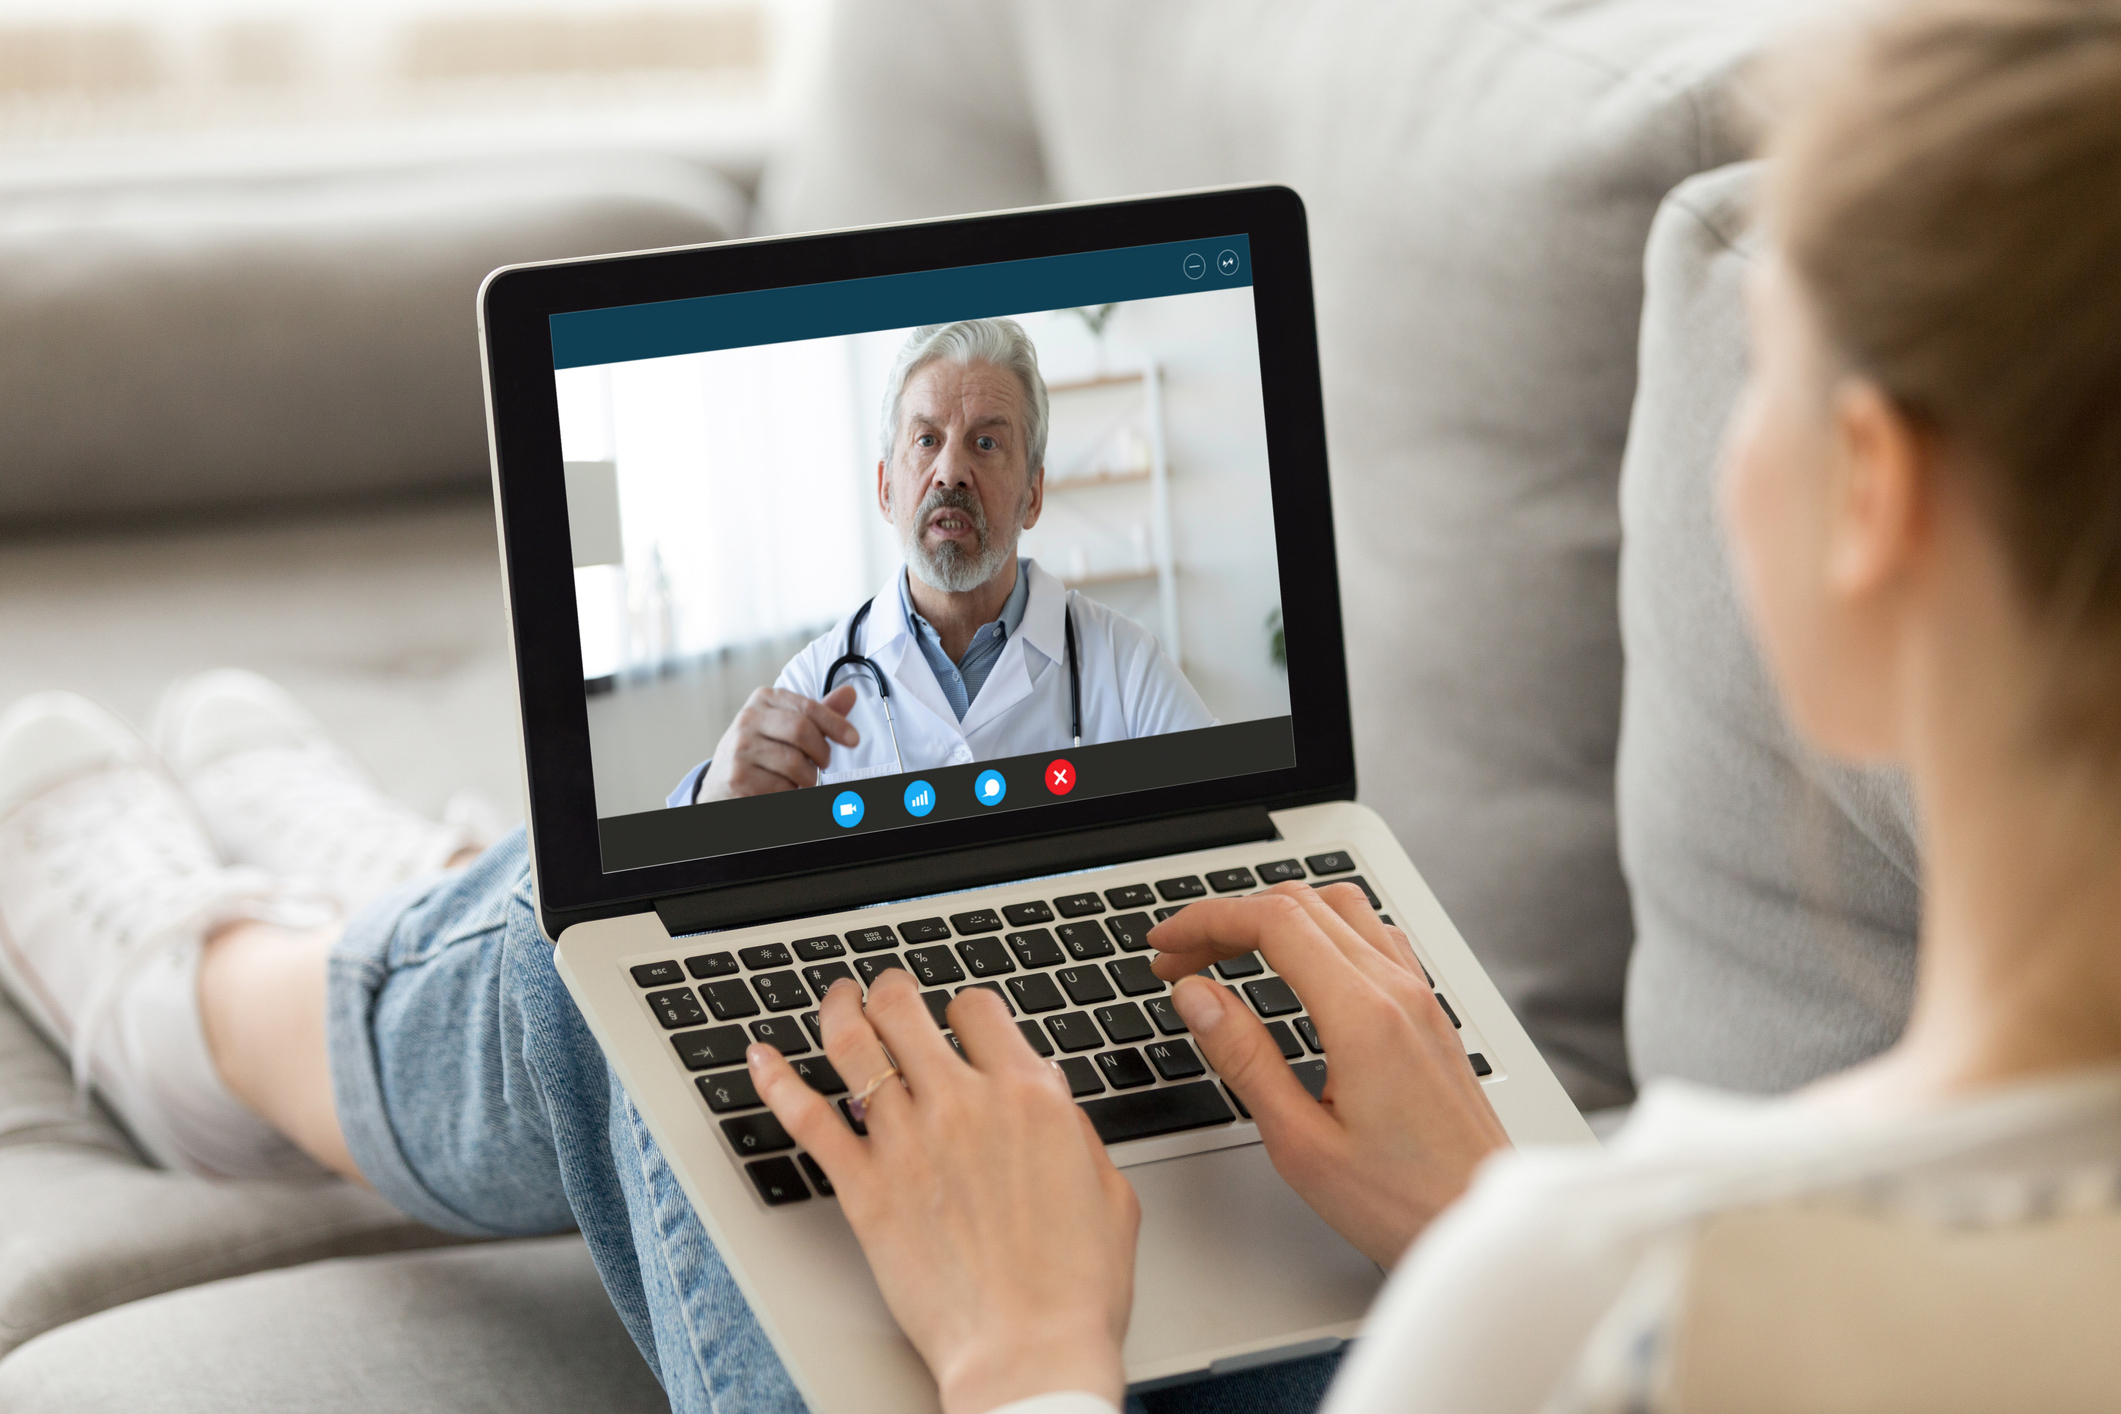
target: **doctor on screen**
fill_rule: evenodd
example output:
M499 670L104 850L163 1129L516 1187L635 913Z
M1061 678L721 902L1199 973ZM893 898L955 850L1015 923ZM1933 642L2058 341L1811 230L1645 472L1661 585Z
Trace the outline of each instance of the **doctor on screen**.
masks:
M886 384L877 490L880 511L899 534L906 564L876 594L790 660L772 687L755 690L706 761L690 770L668 800L674 806L887 775L1215 725L1215 718L1154 637L1132 620L1073 591L1017 551L1018 537L1041 516L1048 402L1033 343L1014 320L982 319L917 329L898 355Z

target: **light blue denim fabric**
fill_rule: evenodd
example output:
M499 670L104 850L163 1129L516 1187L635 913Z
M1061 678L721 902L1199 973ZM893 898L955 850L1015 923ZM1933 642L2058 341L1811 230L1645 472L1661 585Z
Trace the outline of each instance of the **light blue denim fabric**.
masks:
M773 1414L804 1409L802 1401L633 1106L616 1081L554 969L551 948L538 933L525 838L518 830L460 872L408 885L353 918L331 960L327 1006L335 1102L353 1159L378 1192L406 1215L446 1231L483 1236L530 1235L580 1228L612 1302L680 1414ZM1316 1409L1336 1362L1328 1357L1143 1395L1148 1414L1214 1414L1237 1410L1297 1414Z

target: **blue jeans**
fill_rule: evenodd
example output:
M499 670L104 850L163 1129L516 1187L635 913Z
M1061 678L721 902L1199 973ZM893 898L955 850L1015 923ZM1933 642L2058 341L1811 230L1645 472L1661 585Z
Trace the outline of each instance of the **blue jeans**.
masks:
M633 1106L613 1075L553 967L551 946L539 935L524 836L518 830L459 873L406 886L353 918L331 960L327 1020L335 1101L352 1157L380 1194L408 1216L445 1231L487 1237L581 1230L611 1300L679 1414L802 1410L802 1401ZM1217 1414L1223 1410L1306 1412L1316 1407L1336 1362L1330 1356L1151 1393L1141 1403L1153 1414Z

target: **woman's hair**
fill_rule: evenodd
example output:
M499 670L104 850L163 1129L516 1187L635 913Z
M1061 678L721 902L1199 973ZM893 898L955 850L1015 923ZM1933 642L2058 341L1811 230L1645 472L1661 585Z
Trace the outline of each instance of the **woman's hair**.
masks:
M1769 213L1782 252L1835 351L1950 447L1996 531L2023 598L2057 665L2049 714L2057 744L2121 762L2121 0L1896 0L1784 68L1801 85L1771 137Z

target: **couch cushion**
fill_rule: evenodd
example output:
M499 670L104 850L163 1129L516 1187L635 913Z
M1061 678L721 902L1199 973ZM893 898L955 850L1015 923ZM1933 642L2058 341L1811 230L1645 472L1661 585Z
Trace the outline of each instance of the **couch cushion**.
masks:
M1668 197L1650 237L1638 394L1622 477L1622 614L1628 663L1619 775L1622 838L1638 933L1626 997L1630 1053L1639 1079L1673 1075L1747 1091L1784 1091L1863 1059L1893 1042L1904 1024L1913 982L1919 891L1911 806L1903 777L1837 767L1806 748L1787 727L1745 622L1715 515L1715 470L1723 423L1738 394L1747 363L1741 281L1758 248L1746 222L1758 168L1747 164L1691 180Z
M334 169L320 161L301 170L222 170L69 180L0 177L0 460L0 525L348 496L381 490L484 483L488 469L473 297L484 274L501 263L718 239L741 231L747 205L729 184L680 158L578 152L539 158L440 159Z
M0 1214L0 1353L46 1331L110 1307L198 1283L343 1254L383 1252L458 1241L405 1219L368 1191L336 1180L312 1183L212 1182L150 1168L103 1109L77 1106L63 1061L10 1003L0 996Z
M568 1414L586 1410L633 1414L668 1410L668 1402L613 1309L579 1238L565 1237L426 1253L329 1261L291 1270L225 1281L115 1309L40 1338L0 1363L0 1407L19 1414L393 1414Z
M1686 176L1733 159L1741 143L1725 117L1734 70L1757 49L1785 0L1443 0L1334 3L933 0L844 6L809 126L766 187L766 219L787 228L1246 180L1284 180L1305 198L1310 221L1362 795L1389 820L1580 1105L1607 1105L1629 1094L1619 1015L1631 924L1617 853L1612 774L1620 704L1617 476L1633 389L1643 243L1659 199ZM941 65L965 82L909 85L904 76Z

